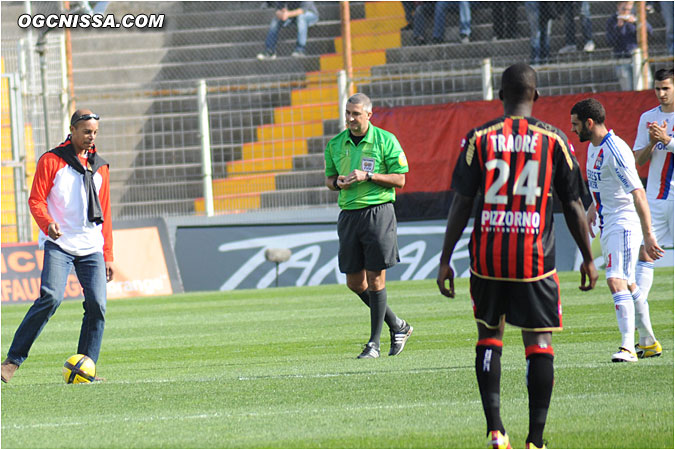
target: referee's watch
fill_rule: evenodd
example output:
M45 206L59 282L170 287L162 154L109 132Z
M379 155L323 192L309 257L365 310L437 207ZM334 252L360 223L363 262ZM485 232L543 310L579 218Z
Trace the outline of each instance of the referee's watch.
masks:
M370 172L367 172L367 181L372 181L373 175L374 175L372 171L368 171Z

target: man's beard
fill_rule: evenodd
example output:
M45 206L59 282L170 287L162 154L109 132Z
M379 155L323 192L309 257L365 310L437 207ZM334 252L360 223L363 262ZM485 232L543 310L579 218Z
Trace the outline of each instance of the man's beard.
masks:
M591 134L590 130L589 130L584 127L583 127L581 131L578 134L580 142L585 142L590 140L591 138Z

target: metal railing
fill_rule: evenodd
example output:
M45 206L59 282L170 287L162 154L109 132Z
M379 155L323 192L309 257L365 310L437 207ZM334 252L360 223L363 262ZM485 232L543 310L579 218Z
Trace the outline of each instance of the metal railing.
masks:
M255 210L270 211L333 204L335 200L323 186L323 150L327 141L341 129L344 99L338 96L352 80L358 90L370 95L376 107L430 104L494 98L502 70L515 61L529 60L531 42L525 5L519 3L509 10L514 37L498 36L491 9L499 2L473 3L471 42L460 44L455 38L460 29L456 11L447 14L442 44L433 44L431 23L426 23L424 45L416 45L413 29L399 30L406 24L400 2L350 3L354 59L353 79L339 82L337 70L332 65L340 50L340 6L335 2L319 3L320 19L309 31L306 57L290 57L297 40L294 25L280 30L276 60L258 60L274 12L258 3L230 2L173 2L167 7L167 30L108 32L84 35L73 32L73 63L76 81L75 98L79 106L93 108L101 117L97 148L111 164L111 188L114 219L223 214ZM1 41L6 73L18 73L24 124L30 128L35 157L62 141L67 131L65 63L63 35L56 31L48 35L46 57L46 93L41 87L38 56L29 30L22 38ZM542 95L553 95L621 89L614 66L628 63L635 89L649 88L649 80L641 77L644 57L616 59L604 36L604 25L613 8L602 2L590 2L593 38L598 46L593 53L579 50L559 54L565 43L563 15L553 19L550 60L536 64ZM655 48L650 48L650 70L672 64L672 55L663 57L663 39L660 33ZM130 2L110 2L109 12L117 13ZM383 31L376 37L366 38L376 22ZM44 116L50 118L49 142L45 141ZM647 18L662 28L658 14L653 14ZM152 12L162 12L160 3L154 3ZM134 75L117 72L117 64ZM38 10L49 2L34 2ZM146 2L139 2L136 12L141 12ZM383 48L371 49L375 40ZM47 98L47 115L41 104ZM572 19L581 22L579 14Z

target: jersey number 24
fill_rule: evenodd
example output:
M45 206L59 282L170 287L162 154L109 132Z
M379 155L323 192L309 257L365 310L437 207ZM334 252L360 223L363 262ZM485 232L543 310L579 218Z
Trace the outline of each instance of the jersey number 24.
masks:
M537 197L541 196L542 189L538 185L539 165L539 161L533 160L528 160L523 167L517 177L513 186L513 196L518 195L525 196L525 205L535 205ZM501 159L493 159L486 162L485 167L488 171L497 170L499 174L493 180L491 185L487 187L485 197L485 203L494 204L508 204L508 196L498 193L508 181L510 174L510 167L508 163Z

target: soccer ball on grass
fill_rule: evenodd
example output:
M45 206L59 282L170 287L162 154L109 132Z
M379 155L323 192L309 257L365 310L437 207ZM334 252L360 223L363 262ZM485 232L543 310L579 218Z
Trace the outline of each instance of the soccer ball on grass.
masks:
M95 380L96 368L94 361L86 355L77 354L68 358L65 363L63 369L63 374L65 382L68 384L91 383Z

